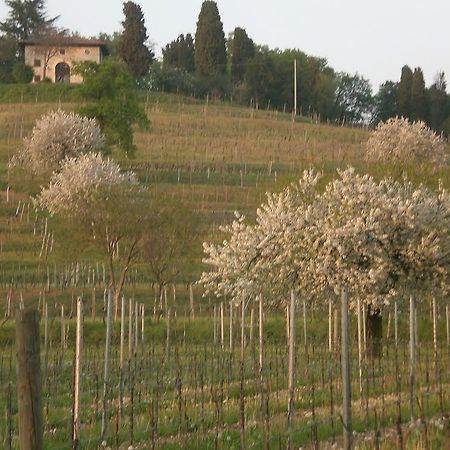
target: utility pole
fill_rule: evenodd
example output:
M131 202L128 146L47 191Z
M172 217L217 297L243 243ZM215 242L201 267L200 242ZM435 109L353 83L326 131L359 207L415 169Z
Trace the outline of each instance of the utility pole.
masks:
M294 104L293 117L295 118L297 114L297 61L298 60L294 59Z

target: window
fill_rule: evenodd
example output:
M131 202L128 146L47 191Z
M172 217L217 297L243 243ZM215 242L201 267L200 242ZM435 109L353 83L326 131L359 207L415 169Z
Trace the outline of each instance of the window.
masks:
M59 51L60 54L63 55L65 54L65 49L61 48Z
M34 62L34 67L41 67L41 60L39 59L35 59Z
M40 82L41 80L41 76L39 75L35 75L34 78L34 82Z

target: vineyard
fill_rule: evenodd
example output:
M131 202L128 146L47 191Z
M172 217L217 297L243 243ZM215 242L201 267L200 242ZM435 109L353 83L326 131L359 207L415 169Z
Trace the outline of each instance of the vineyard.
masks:
M75 103L41 103L32 102L0 105L0 166L2 195L0 213L0 349L0 445L6 449L19 448L15 314L30 306L38 310L44 449L97 448L125 449L342 448L346 419L342 399L351 391L352 439L355 447L370 449L418 448L440 449L449 446L450 329L448 295L423 295L411 312L409 300L393 301L382 309L382 339L375 339L366 328L368 306L350 310L349 336L345 336L339 298L332 291L325 297L284 303L276 308L256 294L238 302L206 294L198 283L204 268L201 246L184 260L177 279L161 288L142 260L127 271L121 301L115 302L108 290L108 266L97 248L78 249L79 237L64 229L64 223L36 209L29 197L37 195L44 178L8 170L7 163L43 113L60 108L73 110ZM137 158L129 160L113 152L123 169L132 170L155 198L178 201L201 217L201 241L220 243L224 237L220 227L233 221L236 209L253 221L267 191L278 192L299 178L304 170L313 166L323 174L319 188L336 177L336 169L349 166L370 173L377 181L387 175L400 180L403 172L396 163L364 161L363 150L369 131L314 123L306 119L294 122L290 115L154 93L145 99L146 111L151 121L150 131L136 131ZM407 167L409 179L416 184L423 182L431 189L450 188L449 166L436 169L411 162ZM349 386L344 386L341 359L343 348L349 349Z

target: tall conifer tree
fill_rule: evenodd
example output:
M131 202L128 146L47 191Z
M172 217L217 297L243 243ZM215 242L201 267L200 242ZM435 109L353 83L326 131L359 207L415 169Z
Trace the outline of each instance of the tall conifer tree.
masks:
M123 10L125 19L122 23L123 27L123 32L120 40L119 49L119 56L127 65L132 75L137 79L141 78L148 73L149 66L153 60L154 56L153 52L145 45L148 38L143 13L141 7L133 2L129 1L124 3Z
M212 76L225 73L227 60L225 41L225 37L222 24L217 5L214 1L204 1L198 18L197 27L195 38L195 64L197 76L205 77Z
M255 55L255 48L253 40L249 38L245 30L238 27L234 29L232 45L231 66L232 81L235 82L243 81L248 60Z
M173 67L184 70L187 72L192 72L195 70L194 51L195 53L194 41L190 33L185 36L182 34L175 40L166 45L166 47L162 49L163 57L163 63L165 67Z
M447 95L446 88L447 85L444 72L441 72L436 75L435 81L428 91L429 103L429 123L430 127L437 131L442 131L442 126L450 110L446 105L450 105L450 100Z
M44 0L5 0L6 5L9 9L8 15L5 21L0 22L0 30L6 35L13 38L17 41L22 41L30 38L35 32L40 31L45 28L52 27L58 16L53 18L48 18Z
M427 101L425 85L424 76L421 68L417 67L414 71L411 90L411 114L410 116L411 120L426 120L427 114Z
M406 64L402 69L400 82L398 89L398 113L400 117L410 118L411 114L411 93L412 89L413 75L412 71Z

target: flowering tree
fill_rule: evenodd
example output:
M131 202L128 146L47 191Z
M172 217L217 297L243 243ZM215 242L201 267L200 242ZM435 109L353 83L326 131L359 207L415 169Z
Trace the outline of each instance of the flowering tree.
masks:
M113 290L116 309L125 281L126 274L139 255L139 246L143 233L142 228L146 218L146 201L142 187L140 186L134 173L122 173L118 164L97 154L88 154L75 158L67 158L63 163L60 171L54 173L49 186L42 189L36 200L37 205L49 211L51 215L60 216L78 228L84 228L91 241L100 245L107 257L110 284Z
M404 163L413 160L423 163L431 163L435 165L447 164L449 160L449 156L445 148L445 142L442 137L426 126L425 122L419 121L411 123L405 118L400 118L396 117L380 123L372 134L367 143L367 151L366 156L369 161L388 161Z
M411 183L386 180L377 183L369 175L359 176L352 168L338 173L339 177L327 185L323 194L316 190L318 176L311 171L305 172L301 181L278 194L269 194L267 202L259 208L255 225L246 225L244 217L240 216L229 226L222 229L232 236L219 245L203 244L207 257L203 260L214 269L202 275L201 280L207 291L219 295L225 292L235 298L264 291L274 302L287 299L289 290L294 289L305 297L305 292L318 297L331 290L337 293L346 286L352 294L351 308L357 308L357 297L369 306L369 313L379 317L382 306L388 304L390 298L399 293L415 291L419 288L442 290L448 285L450 238L448 234L450 211L448 193L442 191L437 194L421 186L416 189Z
M62 162L66 157L75 157L89 152L100 151L105 147L105 139L94 119L90 119L71 112L67 113L61 110L57 110L43 115L36 123L29 138L25 138L23 148L11 161L11 166L24 166L29 168L35 173L44 173L59 169Z

